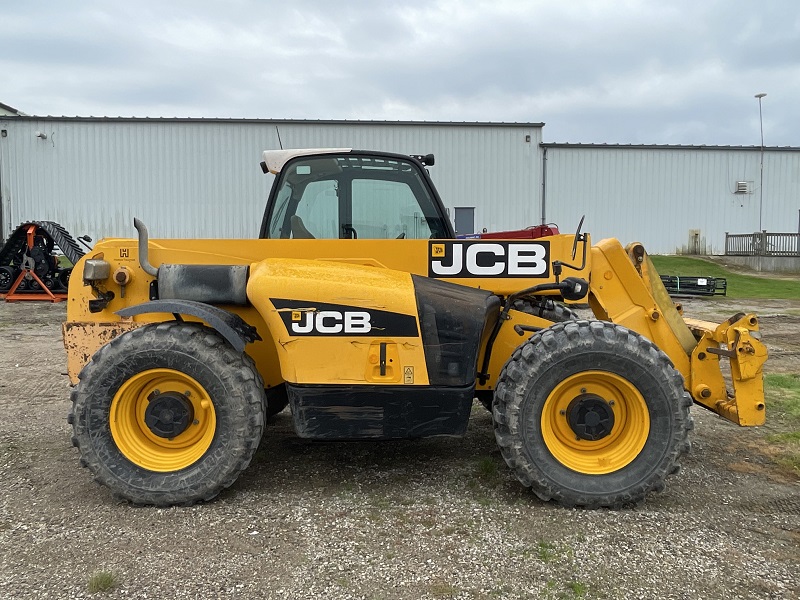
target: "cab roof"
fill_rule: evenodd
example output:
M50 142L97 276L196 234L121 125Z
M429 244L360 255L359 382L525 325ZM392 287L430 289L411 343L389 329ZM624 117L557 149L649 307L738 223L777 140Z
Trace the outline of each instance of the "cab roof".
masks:
M296 157L303 156L335 153L339 154L352 152L353 148L311 148L307 149L268 150L263 152L263 158L262 169L265 173L269 173L277 175L288 161Z

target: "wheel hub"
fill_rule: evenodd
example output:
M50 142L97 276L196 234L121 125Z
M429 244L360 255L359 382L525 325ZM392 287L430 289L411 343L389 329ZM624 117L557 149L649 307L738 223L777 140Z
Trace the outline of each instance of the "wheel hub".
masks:
M171 439L184 432L194 420L194 413L192 405L185 395L177 392L167 392L165 393L152 393L148 399L149 403L145 412L145 422L152 433L162 438Z
M566 412L570 427L577 437L584 440L597 441L609 435L613 428L615 419L613 410L610 404L600 396L593 394L581 394L571 401Z

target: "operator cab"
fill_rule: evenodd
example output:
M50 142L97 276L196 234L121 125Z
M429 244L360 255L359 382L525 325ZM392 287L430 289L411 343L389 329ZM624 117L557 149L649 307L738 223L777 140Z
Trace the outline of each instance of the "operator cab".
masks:
M267 205L259 237L263 239L426 239L454 238L454 233L441 201L424 166L433 164L433 156L408 156L386 153L358 151L347 149L265 151L262 170L276 175Z

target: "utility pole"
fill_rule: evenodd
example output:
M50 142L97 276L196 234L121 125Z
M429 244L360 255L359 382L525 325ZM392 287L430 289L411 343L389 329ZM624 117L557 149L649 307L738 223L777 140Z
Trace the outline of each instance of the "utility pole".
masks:
M760 178L759 193L760 197L759 202L759 225L758 229L759 233L763 232L762 224L763 216L763 173L764 151L763 119L762 114L762 98L768 94L761 92L763 93L757 93L754 97L758 99L759 109L760 135L761 142L760 147Z

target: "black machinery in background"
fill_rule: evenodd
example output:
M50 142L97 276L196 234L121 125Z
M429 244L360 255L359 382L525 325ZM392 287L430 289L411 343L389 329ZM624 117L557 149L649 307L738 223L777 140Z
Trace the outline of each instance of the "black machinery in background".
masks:
M688 276L681 276L661 275L661 280L670 295L700 295L705 296L722 295L726 295L727 291L727 280L723 278Z
M9 237L0 249L0 297L9 302L27 300L42 300L56 302L66 299L66 294L72 267L84 254L74 238L59 224L51 221L32 221L21 224ZM62 260L57 251L67 260Z

